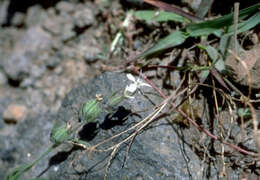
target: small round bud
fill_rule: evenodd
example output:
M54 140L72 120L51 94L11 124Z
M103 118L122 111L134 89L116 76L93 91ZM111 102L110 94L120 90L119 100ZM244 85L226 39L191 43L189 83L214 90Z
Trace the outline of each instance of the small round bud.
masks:
M53 128L51 132L50 138L51 142L52 142L57 145L62 143L68 139L70 135L70 128L67 128L69 127L65 124L59 127L56 127L59 125L56 123Z
M85 103L82 105L81 112L82 117L83 121L87 123L92 122L94 122L99 115L100 115L101 111L101 109L99 105L99 101L95 99L91 100L87 103Z

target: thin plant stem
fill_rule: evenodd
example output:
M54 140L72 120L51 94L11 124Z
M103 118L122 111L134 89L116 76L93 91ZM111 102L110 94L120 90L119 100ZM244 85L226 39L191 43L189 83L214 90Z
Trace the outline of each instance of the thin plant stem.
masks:
M213 134L207 130L200 126L183 112L180 107L176 109L176 105L172 102L170 102L170 104L174 110L178 112L190 122L197 128L203 132L207 135L215 140L216 140L238 151L247 155L255 156L259 156L258 155L252 152L250 152L240 147L223 141ZM159 94L159 95L165 99L167 98L165 94L157 87L148 79L143 75L144 80L154 88ZM134 72L138 74L139 73L138 69L134 66L133 65L132 69Z

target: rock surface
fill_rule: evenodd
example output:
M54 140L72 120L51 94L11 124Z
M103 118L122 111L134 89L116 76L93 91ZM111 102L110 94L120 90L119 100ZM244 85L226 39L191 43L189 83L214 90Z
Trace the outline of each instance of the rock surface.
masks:
M108 172L108 179L130 179L134 178L151 179L201 179L202 175L202 171L198 157L193 153L189 147L182 143L171 125L167 124L162 118L158 122L154 123L152 127L145 130L135 138L125 161L127 144L123 144L119 149L111 163L111 166ZM117 90L125 87L128 81L124 74L110 73L105 74L80 87L74 89L66 96L56 117L46 114L40 114L36 117L28 118L25 123L18 128L18 134L13 138L0 137L3 149L0 155L2 160L7 166L3 167L12 167L21 163L35 158L46 149L49 143L49 137L50 131L55 120L62 122L66 122L72 119L76 121L78 120L74 110L81 104L92 98L97 94L102 94L107 97ZM32 172L28 173L28 177L33 177L38 175L46 169L48 170L41 176L50 179L103 179L106 165L109 158L109 153L102 152L98 153L93 153L89 157L87 151L78 150L74 148L65 146L43 160L34 168ZM100 126L88 125L81 134L82 138L92 145L96 144L128 128L145 117L150 112L141 113L137 116L130 116L125 120L119 119L127 115L127 111L138 111L153 107L150 101L140 94L137 94L135 100L127 101L121 104L116 118L120 118L115 120L108 119L105 111L98 121ZM104 148L112 145L127 137L128 133L99 148ZM10 160L3 161L6 152L9 152L8 156ZM159 99L150 95L151 100ZM27 126L30 130L25 131L23 129ZM28 152L32 155L28 159ZM0 172L5 172L2 167ZM5 177L5 173L0 175Z

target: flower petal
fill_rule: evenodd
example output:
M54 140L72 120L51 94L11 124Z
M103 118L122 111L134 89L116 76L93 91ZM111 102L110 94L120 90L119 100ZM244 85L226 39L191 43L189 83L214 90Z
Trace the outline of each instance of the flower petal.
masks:
M131 74L126 74L127 78L132 81L135 82L136 81L134 76Z
M143 86L152 87L152 86L148 84L143 82L143 83L140 84L140 86Z
M125 91L132 93L134 93L137 89L137 84L133 83L134 84L127 85L125 89Z
M136 98L133 96L125 95L126 98L132 99Z
M145 86L152 87L152 86L144 82L140 79L137 80L138 87Z

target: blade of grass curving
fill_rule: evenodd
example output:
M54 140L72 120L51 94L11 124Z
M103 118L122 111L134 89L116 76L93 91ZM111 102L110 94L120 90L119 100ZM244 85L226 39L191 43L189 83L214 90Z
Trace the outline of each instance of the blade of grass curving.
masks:
M215 32L215 31L219 31L219 29L232 25L233 21L233 13L230 13L230 14L223 16L219 18L213 19L215 20L210 20L199 23L194 23L187 26L187 31L190 35L191 36L195 37L198 36L208 35ZM260 3L259 3L255 5L247 8L240 11L238 19L240 20L245 18L257 11L259 11L260 5Z
M54 149L54 146L50 146L41 156L31 163L30 164L26 164L20 165L20 166L13 169L7 176L7 180L18 180L22 175L28 171L36 164L45 156L49 153Z
M239 33L244 32L248 30L249 30L254 27L260 23L260 12L258 12L252 16L247 20L243 22L238 24L238 27L237 32ZM233 33L233 29L234 29L233 25L229 27L227 31L227 34L225 35L232 35Z
M231 36L229 35L223 35L220 39L219 46L219 50L225 60L226 58L228 54L228 53L227 49L230 48L231 44Z
M154 20L160 22L172 21L185 23L189 23L190 21L186 18L182 16L178 15L174 13L161 11L145 10L139 10L141 11L136 11L134 15L137 19L141 20L150 21Z
M139 59L139 58L143 58L160 51L176 46L182 44L188 37L187 33L185 33L181 31L176 31L172 33L164 38L160 40L152 47L148 49L139 55L134 58L133 61Z
M169 4L162 2L158 0L142 0L145 2L152 5L157 7L166 11L172 12L180 15L181 16L182 16L194 22L201 21L201 18L198 17L188 13L182 10L181 8L174 5Z
M219 48L221 53L225 58L228 54L227 49L233 49L233 47L229 47L233 45L231 43L230 45L231 39L232 34L233 36L233 29L234 29L233 25L229 27L228 27L225 33L221 35ZM257 12L257 13L250 17L250 18L243 22L238 24L238 33L244 32L254 27L260 23L260 12Z

